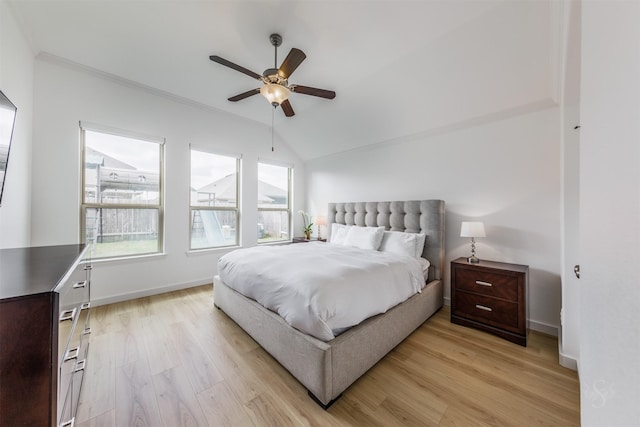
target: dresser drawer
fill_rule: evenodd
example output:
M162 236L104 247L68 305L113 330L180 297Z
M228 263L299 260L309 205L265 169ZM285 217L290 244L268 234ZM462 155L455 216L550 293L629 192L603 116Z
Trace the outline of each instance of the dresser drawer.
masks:
M72 328L70 336L67 343L63 358L61 359L61 363L71 359L76 359L78 356L78 352L87 332L87 328L90 309L90 303L85 303L77 308L76 317L74 321L75 324Z
M58 341L58 359L61 363L70 347L69 346L70 339L75 332L76 325L80 332L84 331L86 320L86 313L82 313L83 304L87 304L89 297L89 282L86 280L77 281L72 278L63 285L60 296L61 302L59 312ZM64 293L64 303L62 303L63 295Z
M503 274L493 271L482 271L477 269L473 270L465 268L458 267L454 268L455 280L454 282L457 289L516 302L518 299L518 277L507 274Z
M59 392L60 397L58 401L59 427L66 426L70 427L74 424L68 424L70 420L74 417L78 407L80 391L87 361L89 343L89 339L83 339L76 357L66 360L62 365L60 369L60 378L61 380Z
M518 332L518 304L485 296L478 295L463 291L458 291L452 313L459 316L488 324L497 327Z
M87 279L78 280L74 280L78 277L68 280L61 289L60 298L60 312L71 310L85 302L89 301L89 289L90 283Z

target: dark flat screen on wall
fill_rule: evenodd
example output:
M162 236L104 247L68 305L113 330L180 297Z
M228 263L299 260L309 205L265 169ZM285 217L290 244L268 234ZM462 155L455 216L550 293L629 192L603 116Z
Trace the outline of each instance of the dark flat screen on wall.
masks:
M1 206L3 191L4 187L9 156L12 137L15 122L16 110L17 110L14 104L0 91L0 204Z

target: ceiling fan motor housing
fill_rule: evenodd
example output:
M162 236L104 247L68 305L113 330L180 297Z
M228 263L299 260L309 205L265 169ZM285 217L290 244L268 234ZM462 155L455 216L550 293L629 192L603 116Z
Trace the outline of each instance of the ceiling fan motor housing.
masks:
M264 71L262 75L263 76L262 80L266 83L270 83L279 84L283 86L288 86L288 80L280 74L278 69L274 68L269 68Z

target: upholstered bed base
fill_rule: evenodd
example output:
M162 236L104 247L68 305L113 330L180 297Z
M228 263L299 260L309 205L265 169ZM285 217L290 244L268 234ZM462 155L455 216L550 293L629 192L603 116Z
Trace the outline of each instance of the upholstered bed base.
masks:
M214 304L230 317L308 389L311 394L324 405L327 405L339 395L441 307L443 302L443 287L441 279L432 281L418 294L384 314L375 316L348 330L329 342L324 342L301 332L288 325L280 316L228 287L216 276L214 280Z
M328 222L362 226L384 226L386 230L417 233L425 233L427 237L423 256L430 261L429 282L422 292L382 314L370 318L355 326L328 342L324 342L301 332L288 325L280 316L228 287L216 276L214 280L214 304L230 317L308 389L311 394L325 407L391 350L408 336L443 305L443 287L442 280L445 264L445 203L441 200L422 200L414 201L338 203L329 203Z

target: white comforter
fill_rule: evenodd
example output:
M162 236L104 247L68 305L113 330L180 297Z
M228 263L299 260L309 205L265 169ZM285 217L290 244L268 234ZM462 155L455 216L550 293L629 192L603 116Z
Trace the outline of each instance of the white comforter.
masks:
M323 341L328 341L335 338L334 334L356 325L369 317L386 311L420 291L425 285L422 269L417 259L407 256L322 243L313 242L280 246L258 247L236 250L221 257L218 263L218 272L221 279L226 285L277 313L292 326Z

